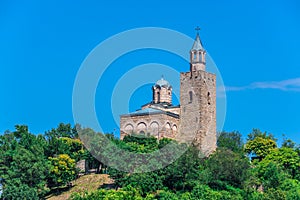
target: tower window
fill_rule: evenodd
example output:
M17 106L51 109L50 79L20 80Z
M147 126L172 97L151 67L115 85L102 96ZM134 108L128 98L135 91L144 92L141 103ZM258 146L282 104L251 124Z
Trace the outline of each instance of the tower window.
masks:
M160 92L157 92L157 100L159 104L160 101Z
M193 99L193 95L192 91L189 91L189 103L192 103Z
M208 92L207 97L208 105L212 104L211 103L210 100L211 102L210 92Z
M197 53L195 52L194 51L193 56L194 61L196 61L197 57Z
M199 61L202 62L202 55L200 51L199 54Z

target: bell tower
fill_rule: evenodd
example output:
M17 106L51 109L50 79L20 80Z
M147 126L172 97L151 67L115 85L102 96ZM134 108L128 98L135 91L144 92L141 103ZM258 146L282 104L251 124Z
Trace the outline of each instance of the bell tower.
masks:
M199 32L200 28L198 27L195 29L197 30L197 34L193 45L191 50L190 51L190 71L193 72L198 71L200 70L205 71L206 66L206 62L205 58L206 52L203 47L202 43L200 39Z
M190 52L190 71L180 73L180 140L185 140L185 142L190 142L200 150L203 156L207 156L216 150L216 75L206 71L206 52L200 39L199 32L200 28L196 27L197 34Z

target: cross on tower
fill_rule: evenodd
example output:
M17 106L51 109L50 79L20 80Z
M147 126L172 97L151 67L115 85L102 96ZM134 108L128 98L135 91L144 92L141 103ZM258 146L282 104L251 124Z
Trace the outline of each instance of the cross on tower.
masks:
M199 26L198 26L194 29L197 31L198 34L200 30L201 30Z

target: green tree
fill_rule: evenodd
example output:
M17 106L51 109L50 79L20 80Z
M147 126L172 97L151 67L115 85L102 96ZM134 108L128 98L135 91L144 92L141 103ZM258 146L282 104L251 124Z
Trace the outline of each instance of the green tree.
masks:
M57 156L59 157L49 157L49 161L50 173L49 177L48 182L49 187L53 188L54 187L62 186L68 183L76 178L76 164L74 159L70 158L70 156L66 154L61 154Z
M28 132L28 127L23 125L16 125L16 131L12 133L7 133L0 137L0 177L4 179L4 191L3 196L8 199L17 197L21 198L24 196L28 196L28 192L21 188L28 188L29 186L32 195L36 194L36 198L43 196L46 191L46 177L48 173L48 169L46 164L46 160L44 156L44 151L43 147L40 143L39 138L32 134Z
M160 190L156 196L156 199L163 200L179 200L179 198L175 193L168 191L161 190L161 192ZM182 199L181 197L180 200Z
M281 190L286 192L286 199L289 200L300 200L300 182L294 179L285 179L281 186L280 187Z
M227 149L218 149L207 161L207 167L212 177L211 178L209 185L214 188L220 189L224 189L225 185L227 184L231 185L235 187L241 188L243 184L248 178L248 170L250 166L249 160L244 156L238 153L233 152Z
M284 193L285 192L279 189L275 189L271 188L271 189L266 190L263 195L264 196L264 200L286 200L287 198L286 199L286 194Z
M260 137L256 137L252 140L250 140L246 143L245 148L245 152L249 154L254 154L261 160L268 155L271 151L277 147L276 143L273 139Z
M258 177L261 181L264 190L271 189L269 188L277 189L283 182L288 176L287 175L283 170L283 168L276 163L274 162L267 162L261 161L256 168Z
M40 199L37 191L36 188L29 187L28 185L21 183L18 181L13 181L6 184L5 187L4 191L2 195L3 199L7 200L24 199L36 200Z
M284 137L282 144L282 147L294 149L296 148L296 143L290 139L288 139Z
M221 198L221 194L217 191L212 190L209 186L198 184L200 185L195 186L191 192L191 195L192 199L207 200L217 200Z
M297 152L291 148L283 147L281 148L272 150L265 158L262 162L265 163L274 162L278 164L288 173L294 178L298 177L298 176L300 172L300 158Z
M125 186L125 182L128 175L128 173L121 171L118 170L113 168L109 168L108 173L110 176L114 181L115 189L119 189L118 188L123 186L124 184Z
M237 132L239 131L228 132L224 132L224 131L220 133L218 138L217 143L218 148L225 148L230 150L234 152L242 152L244 144L243 142L241 133Z
M62 147L60 145L62 144L60 138L64 137L65 138L78 138L78 136L77 129L74 127L72 128L71 124L68 124L60 123L57 128L54 128L49 131L48 130L45 134L45 140L47 141L47 145L45 147L45 153L47 157L54 157L60 154L65 153L60 151Z
M141 136L137 134L131 134L133 135L128 135L123 138L123 142L127 145L125 145L126 150L127 150L138 153L149 153L154 151L158 149L158 142L156 138L152 137L148 137L146 138Z
M127 187L129 186L135 188L141 192L141 195L145 197L149 192L155 192L155 191L164 189L163 181L164 177L158 172L151 172L147 173L140 173L132 174L128 175L123 185Z
M196 180L198 179L200 172L200 166L202 165L202 161L199 157L199 151L194 147L192 146L188 148L188 149L183 155L174 162L166 167L167 168L163 169L165 176L164 184L170 189L173 190L191 190L197 181Z
M276 142L277 140L273 135L273 134L265 132L261 132L260 129L253 129L251 133L248 134L247 141L249 141L253 140L258 137L265 139L270 139Z
M78 161L83 158L83 156L85 153L84 147L82 142L79 139L75 138L75 139L67 137L62 137L58 138L58 153L61 154L67 154L73 159L75 159L75 161Z

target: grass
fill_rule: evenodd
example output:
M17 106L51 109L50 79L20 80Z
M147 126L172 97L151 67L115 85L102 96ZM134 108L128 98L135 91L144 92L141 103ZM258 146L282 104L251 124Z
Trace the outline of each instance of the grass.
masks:
M61 194L54 195L56 194L52 194L46 197L46 199L51 200L65 200L69 198L71 194L77 192L82 193L86 191L90 192L96 190L100 187L105 185L109 185L113 184L113 181L109 177L107 174L90 174L82 176L74 181L72 181L73 187L67 188L61 188L60 193Z

